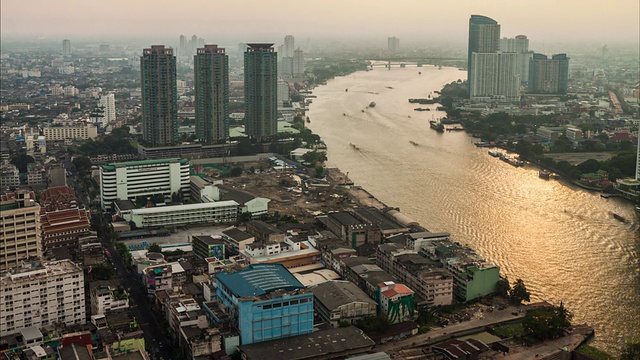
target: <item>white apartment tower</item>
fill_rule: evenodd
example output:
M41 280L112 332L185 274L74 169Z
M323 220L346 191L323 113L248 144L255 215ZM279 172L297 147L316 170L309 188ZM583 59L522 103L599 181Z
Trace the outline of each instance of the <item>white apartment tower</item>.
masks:
M299 48L294 51L294 52L292 68L293 76L295 77L299 77L303 75L304 73L304 58L303 51Z
M100 166L100 187L101 205L104 210L110 209L114 200L135 200L138 196L147 197L158 195L170 196L175 193L182 193L185 197L189 196L190 191L189 168L189 161L184 159L173 158L167 159L136 161L109 164Z
M104 116L103 120L107 125L116 121L115 97L113 93L109 93L100 97L99 104L104 110Z
M0 272L16 267L29 260L42 257L41 231L40 220L40 207L35 201L35 194L31 191L21 190L15 193L2 195L2 201L0 201L0 244ZM0 288L0 295L2 292L2 288Z
M19 332L23 328L34 326L39 328L57 322L61 322L68 325L77 324L82 324L86 323L85 304L84 276L82 267L68 260L40 263L32 263L4 272L0 276L0 290L2 294L0 301L0 337Z
M292 58L294 55L294 49L295 51L294 44L294 37L291 35L286 35L285 38L284 48L284 52L283 56Z
M471 85L470 90L471 98L477 100L498 100L515 101L519 99L520 93L520 79L517 73L517 62L518 58L516 53L508 53L497 52L493 53L472 53L471 58L471 65L473 69L470 80Z

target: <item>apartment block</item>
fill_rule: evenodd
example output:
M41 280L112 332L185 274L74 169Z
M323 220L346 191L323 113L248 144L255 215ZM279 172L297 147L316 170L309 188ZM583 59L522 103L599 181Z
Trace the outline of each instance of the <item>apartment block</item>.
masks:
M86 323L85 305L84 278L83 269L69 260L62 260L53 262L33 263L7 271L0 276L0 289L2 293L0 300L0 336L4 336L32 326L40 327L57 322L62 322L69 325L76 324Z
M0 272L18 266L32 258L42 258L40 215L40 207L35 201L35 194L30 191L26 191L22 190L15 193L10 193L2 195L0 202L0 247Z

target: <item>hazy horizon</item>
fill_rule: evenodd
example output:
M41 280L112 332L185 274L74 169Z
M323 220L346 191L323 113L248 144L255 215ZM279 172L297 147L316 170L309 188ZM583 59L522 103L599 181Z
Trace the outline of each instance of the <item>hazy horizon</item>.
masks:
M62 0L55 2L40 0L5 0L0 3L0 24L3 40L15 38L49 40L68 38L77 40L131 38L157 40L176 39L181 34L189 37L195 33L209 42L238 41L272 41L290 33L300 40L310 38L356 40L361 39L384 39L396 35L404 43L462 44L467 42L468 20L473 13L488 16L501 23L501 38L524 34L533 42L550 43L640 44L640 3L636 0L614 0L604 3L595 0L577 1L526 0L514 2L501 2L494 0L435 2L404 0L392 2L330 0L314 3L288 1L268 2L255 0L232 2L210 1L192 1L186 4L150 0L101 2Z

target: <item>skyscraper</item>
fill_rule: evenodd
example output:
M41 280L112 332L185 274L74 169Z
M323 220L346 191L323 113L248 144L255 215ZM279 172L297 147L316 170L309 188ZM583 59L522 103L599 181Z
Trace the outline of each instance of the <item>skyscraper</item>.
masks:
M284 48L285 52L283 56L286 57L293 57L295 48L294 47L294 38L292 35L289 35L285 36L285 41Z
M470 92L470 97L477 100L484 99L502 99L510 101L518 100L520 95L520 79L517 73L517 53L504 53L500 52L488 53L479 53L473 52L471 66L474 70L472 74Z
M524 35L519 35L514 38L504 38L500 39L500 51L505 52L513 52L518 54L518 59L517 72L522 83L528 81L528 75L529 61L533 54L533 53L529 51L529 39Z
M488 17L479 15L472 15L469 21L468 57L468 81L469 89L472 89L472 74L473 70L472 63L472 53L494 53L499 50L500 30L500 25L494 20Z
M304 58L303 51L299 48L294 51L294 52L292 68L292 72L294 77L301 77L304 73Z
M142 107L143 111L143 139L149 146L165 146L174 144L178 139L177 104L176 63L176 59L171 48L167 48L163 45L154 45L150 48L144 49L141 58Z
M187 45L188 41L184 35L180 35L179 46L178 52L179 50L178 56L183 57L187 54Z
M71 44L70 40L66 39L64 39L62 43L63 56L64 55L70 55L71 53Z
M190 43L189 42L190 47L189 51L191 56L192 55L195 54L196 51L198 46L198 39L196 35L192 35Z
M568 87L568 74L569 58L564 54L554 54L550 60L546 55L535 53L530 60L528 82L528 92L540 94L566 94Z
M253 44L248 44L248 48L244 54L244 86L245 108L245 131L248 136L255 138L259 141L267 140L273 137L277 134L277 55L273 48L273 44L265 44L255 43Z
M393 37L389 37L388 40L388 51L393 54L399 52L400 42L399 38Z
M194 57L195 81L196 136L203 142L207 144L224 142L228 138L229 130L229 62L224 48L219 48L215 45L205 45L204 48L197 49L197 53Z

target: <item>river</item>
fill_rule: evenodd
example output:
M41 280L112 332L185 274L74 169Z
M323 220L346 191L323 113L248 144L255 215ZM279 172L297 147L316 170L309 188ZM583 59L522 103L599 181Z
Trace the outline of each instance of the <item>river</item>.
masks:
M545 300L557 305L561 302L574 314L573 323L589 323L597 330L593 345L616 354L626 341L640 340L640 272L632 265L638 258L638 219L633 205L616 198L603 199L599 195L556 180L541 180L535 167L516 168L487 154L487 150L473 145L474 139L462 132L439 133L430 129L428 121L445 116L432 105L409 104L407 98L426 98L447 83L466 78L466 72L451 68L424 67L380 68L333 79L312 91L317 96L309 106L310 128L324 140L328 148L328 166L341 168L356 184L364 187L387 205L396 207L431 231L451 232L453 240L474 248L481 255L498 265L511 282L518 278L523 279L534 301ZM625 224L613 218L611 212L618 213L633 223ZM416 112L415 107L430 107L433 111ZM367 107L373 101L376 107Z

